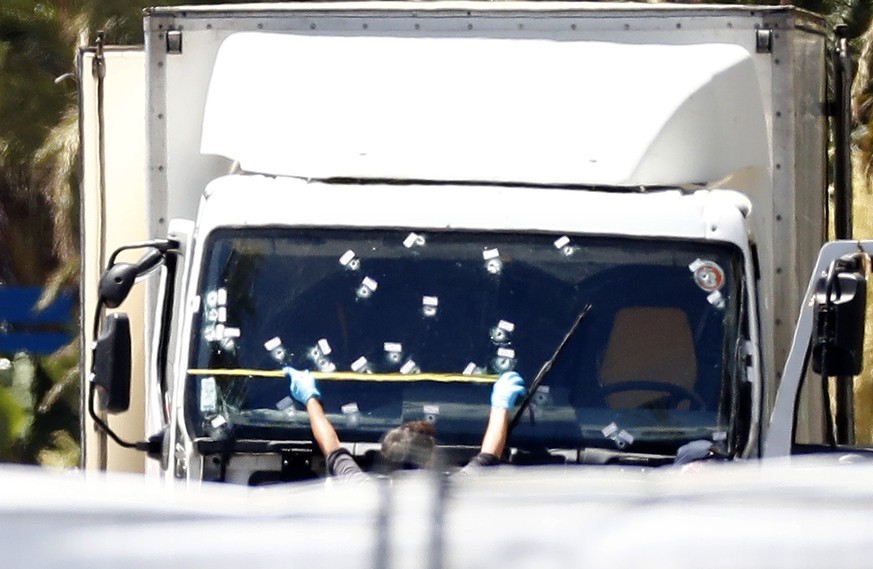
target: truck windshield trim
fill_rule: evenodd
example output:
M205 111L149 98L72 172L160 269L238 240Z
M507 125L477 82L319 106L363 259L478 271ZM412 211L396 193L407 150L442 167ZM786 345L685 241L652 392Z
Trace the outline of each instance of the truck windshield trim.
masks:
M384 178L376 177L361 178L342 177L327 177L323 178L305 178L309 183L314 181L331 185L356 186L437 186L492 187L507 187L601 191L615 193L637 193L642 194L659 191L669 191L673 190L692 191L706 188L707 184L703 182L678 185L646 185L642 184L626 185L612 185L557 183L541 183L525 181L507 181L452 179ZM245 172L249 174L256 174L269 175L268 173L252 172Z
M440 443L472 447L480 442L488 411L491 384L502 371L519 371L529 386L584 306L593 306L546 378L511 435L517 448L617 448L635 452L672 452L683 443L700 438L724 441L732 427L735 365L732 351L738 332L741 255L735 247L718 243L548 234L423 230L272 227L221 229L208 236L192 329L185 402L187 424L195 438L287 440L308 439L308 417L290 397L281 366L313 370L319 380L325 408L344 442L376 442L387 429L409 420L434 421Z

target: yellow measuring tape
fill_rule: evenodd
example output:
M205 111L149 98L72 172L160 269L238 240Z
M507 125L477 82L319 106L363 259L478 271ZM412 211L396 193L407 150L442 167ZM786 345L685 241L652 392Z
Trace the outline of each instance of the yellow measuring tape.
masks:
M482 375L447 374L427 373L408 374L392 373L367 373L345 372L316 372L313 372L315 379L333 381L401 382L418 382L422 381L439 382L474 383L494 383L499 376L490 374ZM204 376L214 376L262 378L273 378L284 377L284 373L280 370L228 369L188 369L188 375Z

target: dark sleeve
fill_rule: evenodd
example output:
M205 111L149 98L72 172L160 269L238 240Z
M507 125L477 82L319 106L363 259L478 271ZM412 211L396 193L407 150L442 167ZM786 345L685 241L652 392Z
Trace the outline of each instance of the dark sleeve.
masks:
M346 448L339 448L328 455L326 459L326 464L329 475L344 481L360 481L369 479L369 477L360 467Z
M470 460L458 473L460 476L469 476L474 474L482 468L495 466L501 463L500 459L495 455L488 453L479 453Z

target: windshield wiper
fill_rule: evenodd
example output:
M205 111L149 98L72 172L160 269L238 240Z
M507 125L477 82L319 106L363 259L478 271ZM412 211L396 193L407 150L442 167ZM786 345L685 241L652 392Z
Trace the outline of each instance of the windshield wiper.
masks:
M565 347L569 339L575 332L590 310L592 304L586 304L576 318L573 324L563 338L550 358L544 363L528 389L527 393L520 403L518 410L510 422L509 427L509 433L516 426L525 411L529 406L537 389L542 382Z

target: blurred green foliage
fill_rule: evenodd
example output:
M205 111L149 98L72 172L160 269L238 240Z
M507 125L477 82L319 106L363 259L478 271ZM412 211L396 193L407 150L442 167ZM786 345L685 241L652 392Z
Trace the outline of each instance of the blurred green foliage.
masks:
M93 43L97 29L105 31L107 44L142 44L142 9L156 3L142 0L0 0L0 286L7 284L45 287L47 301L61 289L77 289L79 276L77 83L75 79L75 61L78 48ZM51 356L38 358L25 354L0 354L0 461L71 467L79 463L79 350L77 341ZM204 4L203 0L170 1L161 4Z
M20 463L35 463L69 467L77 465L79 460L78 431L78 390L65 388L71 384L74 388L78 382L69 375L77 373L77 349L66 349L53 357L35 358L25 353L19 353L10 358L0 358L0 461Z

